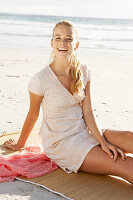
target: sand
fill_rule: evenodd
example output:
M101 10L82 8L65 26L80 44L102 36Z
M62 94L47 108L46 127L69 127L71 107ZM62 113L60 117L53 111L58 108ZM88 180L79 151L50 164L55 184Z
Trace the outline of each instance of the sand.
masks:
M82 62L88 64L92 71L92 95L93 105L94 111L97 117L100 124L103 128L109 127L115 129L132 129L132 122L133 106L132 108L133 96L132 88L133 82L133 57L116 54L103 53L89 52L83 50L79 52L79 56ZM28 82L33 75L38 71L48 64L48 60L50 53L50 51L46 49L42 50L29 49L31 50L23 49L0 49L0 113L3 113L0 116L0 133L4 131L10 132L18 130L21 130L23 123L29 107L29 97L27 87ZM39 129L42 117L42 115L40 111L40 117L36 125Z
M123 54L116 53L102 53L79 50L79 57L82 62L88 64L92 72L92 82L91 87L93 107L94 112L98 120L101 127L106 128L125 130L133 130L132 124L133 106L132 108L133 96L133 92L132 88L133 84L133 56L131 55L128 56ZM29 108L29 100L27 86L28 82L33 75L38 71L48 64L48 60L50 52L49 49L38 50L34 49L19 49L1 48L0 51L0 111L0 133L7 132L11 132L21 130L24 120ZM0 199L47 199L57 199L62 198L43 189L26 183L22 183L18 181L14 181L13 183L4 183L0 184ZM42 116L41 112L39 118L34 128L39 128L41 122ZM43 196L46 195L46 198Z
M15 181L6 183L0 183L0 200L38 200L64 200L67 198L64 198L47 190L43 188L38 186L38 187L32 184L26 183L16 180Z

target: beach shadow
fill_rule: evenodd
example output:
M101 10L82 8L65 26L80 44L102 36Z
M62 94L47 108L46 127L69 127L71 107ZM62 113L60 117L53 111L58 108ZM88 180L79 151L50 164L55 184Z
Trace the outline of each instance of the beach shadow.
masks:
M21 151L15 151L4 147L2 143L0 146L0 151L3 156L12 155L17 153Z

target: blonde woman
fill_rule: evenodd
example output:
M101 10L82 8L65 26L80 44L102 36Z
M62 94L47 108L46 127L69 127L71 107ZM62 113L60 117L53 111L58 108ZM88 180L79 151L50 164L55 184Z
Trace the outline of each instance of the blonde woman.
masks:
M133 153L133 133L128 131L101 130L96 121L92 110L90 92L90 87L91 77L89 68L85 65L81 64L78 60L76 52L79 46L78 36L77 31L71 23L67 21L62 21L57 23L53 30L51 44L53 51L51 56L52 60L50 64L33 76L28 85L30 97L30 107L19 139L17 142L13 140L6 141L4 144L5 147L15 150L19 150L24 147L27 139L34 125L38 118L41 103L42 104L43 116L43 120L40 132L42 136L42 144L44 151L49 158L57 163L57 165L67 173L77 172L81 171L91 173L107 175L114 175L122 177L131 183L133 183L133 160L130 156L126 157L125 153Z

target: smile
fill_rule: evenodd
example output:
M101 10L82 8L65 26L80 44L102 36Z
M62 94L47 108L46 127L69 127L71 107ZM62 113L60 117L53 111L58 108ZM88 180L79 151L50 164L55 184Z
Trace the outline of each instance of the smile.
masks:
M68 49L64 48L56 48L59 50L57 51L64 52L68 51Z

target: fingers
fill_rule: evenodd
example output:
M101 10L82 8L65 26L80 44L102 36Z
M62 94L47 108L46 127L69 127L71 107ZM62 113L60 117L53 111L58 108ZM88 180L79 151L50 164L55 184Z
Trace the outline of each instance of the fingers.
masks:
M13 139L9 139L9 140L4 142L3 146L10 149L14 150L18 150L20 149L16 148L16 141Z
M117 151L121 154L122 158L122 160L126 160L124 159L127 158L127 157L123 151L124 150L122 150L118 148L117 147Z
M115 146L112 145L108 143L106 147L106 145L101 147L103 148L103 149L110 157L111 158L112 158L114 162L115 162L118 156L118 153L120 153L122 158L122 160L126 160L124 159L128 157L124 154L123 150L120 149Z
M114 158L113 161L115 162L118 156L118 153L115 147L113 145L112 150L114 154Z
M102 149L109 155L109 157L113 159L114 155L113 157L113 152L112 154L108 147Z
M4 143L4 147L14 150L13 144L12 146L8 141L5 145Z
M13 139L9 139L9 140L4 142L4 145L9 144L15 144L17 142Z
M111 146L108 151L109 151L108 154L113 160L115 162L118 156L118 153L115 147L113 146ZM111 153L112 150L113 153ZM111 151L110 152L110 150L111 150Z
M4 146L11 143L9 142L11 141L7 141L5 142L4 142L3 146L4 144Z
M25 148L20 148L15 145L14 145L10 143L7 143L3 146L10 149L11 149L15 151L23 150Z
M122 157L122 160L126 160L124 159L127 158L123 151L123 150L120 149L114 146L111 146L110 148L113 152L114 153L114 157L113 161L115 162L118 156L118 153L120 153Z
M13 139L9 139L10 142L15 142L15 140Z

